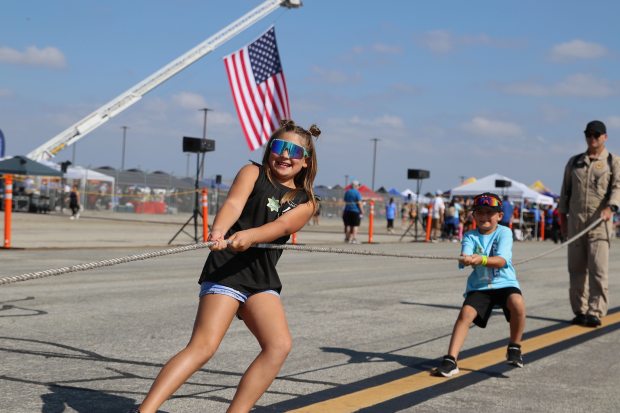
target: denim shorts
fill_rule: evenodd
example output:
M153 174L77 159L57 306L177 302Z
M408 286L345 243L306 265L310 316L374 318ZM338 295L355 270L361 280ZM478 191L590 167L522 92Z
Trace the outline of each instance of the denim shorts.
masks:
M216 294L225 295L233 298L237 300L242 303L245 303L250 296L260 293L269 293L274 295L280 298L280 294L274 290L267 290L257 291L253 293L244 293L229 287L214 283L205 281L201 283L199 297L210 294Z

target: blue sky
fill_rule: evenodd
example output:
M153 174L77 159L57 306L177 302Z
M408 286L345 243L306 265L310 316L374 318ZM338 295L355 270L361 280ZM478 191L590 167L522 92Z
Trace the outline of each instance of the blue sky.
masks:
M558 192L567 157L586 149L582 132L587 121L598 118L608 125L608 149L620 154L620 30L617 25L620 3L613 1L400 1L306 0L302 9L276 11L151 92L133 106L79 141L76 146L76 164L94 167L108 165L120 168L122 153L122 125L128 126L124 166L186 174L188 157L181 150L182 136L202 136L203 107L209 107L207 135L216 141L216 151L207 154L206 176L220 174L229 180L248 159L260 160L263 151L248 151L235 112L222 57L248 44L274 23L295 121L303 125L318 124L324 132L316 145L320 164L316 184L344 184L345 176L372 184L373 138L378 138L375 187L415 188L415 182L406 179L407 168L431 170L431 178L423 183L423 190L448 189L459 184L461 178L499 173L529 184L539 179ZM261 3L254 0L107 1L77 0L4 0L0 20L0 126L7 139L7 154L25 154L131 87ZM59 153L55 162L73 158L71 147ZM195 168L195 159L190 160L190 176Z

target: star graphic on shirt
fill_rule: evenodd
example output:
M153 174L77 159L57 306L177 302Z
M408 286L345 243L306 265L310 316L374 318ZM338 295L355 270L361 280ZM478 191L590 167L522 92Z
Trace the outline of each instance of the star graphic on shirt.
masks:
M278 199L272 198L268 198L268 201L267 206L272 212L276 212L278 211L280 207L280 203Z

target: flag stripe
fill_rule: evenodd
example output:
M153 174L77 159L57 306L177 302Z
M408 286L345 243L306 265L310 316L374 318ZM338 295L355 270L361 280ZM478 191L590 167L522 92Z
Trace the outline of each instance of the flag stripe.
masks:
M245 55L246 50L242 50L239 55L238 64L238 69L240 73L239 80L240 88L242 92L242 103L248 116L247 122L250 124L254 139L257 143L257 146L260 146L260 123L258 120L258 112L254 98L253 85L248 77L248 70L251 74L251 69L246 66L247 59Z
M244 113L239 109L238 102L238 95L239 97L238 89L236 81L236 72L235 74L232 58L225 58L225 65L229 81L233 95L233 99L237 110L237 114L242 128L246 139L246 142L251 149L255 146L248 132L246 122L244 122Z
M290 118L290 110L286 85L280 62L275 35L275 29L272 27L253 42L241 49L225 57L224 61L238 117L247 143L251 150L255 150L267 142L271 134L278 128L280 119Z

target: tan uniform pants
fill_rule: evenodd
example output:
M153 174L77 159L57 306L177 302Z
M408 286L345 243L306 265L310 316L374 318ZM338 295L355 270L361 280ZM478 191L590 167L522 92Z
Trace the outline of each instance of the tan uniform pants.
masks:
M588 314L602 317L607 314L608 306L608 275L609 241L599 239L589 239L587 234L568 246L568 268L570 279L569 297L572 309L575 314Z

